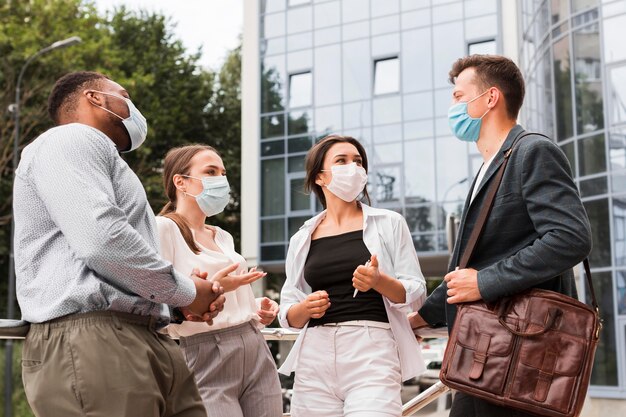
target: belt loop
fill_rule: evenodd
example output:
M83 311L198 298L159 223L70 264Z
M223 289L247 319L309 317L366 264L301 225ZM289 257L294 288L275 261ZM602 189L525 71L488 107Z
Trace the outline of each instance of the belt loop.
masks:
M43 328L43 339L48 341L50 329L50 325L49 322L45 322Z
M112 320L116 329L118 330L122 330L122 326L119 318L114 312L112 315Z

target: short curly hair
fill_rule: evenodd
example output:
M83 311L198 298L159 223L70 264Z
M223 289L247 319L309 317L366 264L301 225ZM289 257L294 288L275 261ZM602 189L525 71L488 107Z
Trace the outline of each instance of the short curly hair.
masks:
M66 74L57 80L48 99L48 112L54 123L58 125L62 114L68 114L76 110L76 96L83 88L100 88L101 81L110 78L103 74L97 72L83 71L79 71Z
M511 119L516 119L523 103L525 92L525 84L521 72L515 63L507 57L496 55L482 55L476 54L461 58L455 61L449 73L449 81L454 84L459 74L468 68L474 68L478 84L485 89L494 86L501 90L505 99L507 114Z

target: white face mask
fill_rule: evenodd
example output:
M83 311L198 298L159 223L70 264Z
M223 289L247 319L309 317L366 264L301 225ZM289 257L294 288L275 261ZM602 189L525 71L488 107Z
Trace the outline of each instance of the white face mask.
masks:
M344 165L334 165L331 167L332 177L331 182L325 187L331 192L338 197L347 202L351 202L355 200L363 190L367 183L367 174L364 168L354 162ZM322 172L326 172L329 170L322 170Z
M203 189L201 193L195 196L187 193L185 193L195 198L200 208L207 217L213 216L222 212L230 201L230 187L226 176L206 176L199 178L186 175L182 175L182 176L202 181Z
M127 104L129 111L129 117L125 119L117 114L106 108L95 104L94 105L112 114L120 119L124 125L129 135L131 141L131 145L129 149L122 152L129 152L136 149L145 141L147 134L147 122L145 118L141 113L134 105L130 99L113 94L95 90L89 90L124 100Z

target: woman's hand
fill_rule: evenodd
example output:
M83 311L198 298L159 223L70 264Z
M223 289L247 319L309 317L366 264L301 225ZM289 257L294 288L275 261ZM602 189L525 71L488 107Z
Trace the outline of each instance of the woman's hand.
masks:
M279 310L279 305L275 301L270 299L267 297L263 297L260 304L260 308L257 312L260 318L261 323L266 326L271 324L274 320L278 314Z
M219 281L225 292L233 291L241 286L249 284L268 275L264 272L260 271L256 271L256 267L252 268L246 273L238 275L229 275L239 267L239 264L235 263L219 271L212 276L211 281Z
M362 265L357 267L353 274L353 287L361 292L365 292L373 288L376 289L376 287L379 283L381 279L381 274L378 267L377 255L372 255L370 259L369 265Z
M326 311L331 305L328 294L325 290L322 290L309 294L305 300L301 302L307 314L310 318L318 319L324 316Z

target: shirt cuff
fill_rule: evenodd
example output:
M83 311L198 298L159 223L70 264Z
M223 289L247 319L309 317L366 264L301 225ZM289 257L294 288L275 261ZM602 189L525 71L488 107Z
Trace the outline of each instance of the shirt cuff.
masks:
M167 304L174 307L185 307L191 304L195 300L196 296L196 289L193 280L173 270L173 275L175 280L177 284L177 287L173 295L167 300L164 302Z

